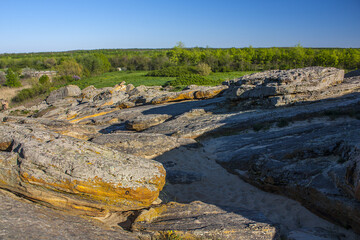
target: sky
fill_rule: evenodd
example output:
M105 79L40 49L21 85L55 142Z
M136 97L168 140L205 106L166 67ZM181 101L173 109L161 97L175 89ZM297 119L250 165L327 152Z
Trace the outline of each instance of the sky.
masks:
M304 47L345 47L360 48L360 0L180 0L44 0L0 0L0 53L41 52L89 49L132 48L171 48L181 41L187 47L211 47L215 48L242 47L290 47L299 44Z

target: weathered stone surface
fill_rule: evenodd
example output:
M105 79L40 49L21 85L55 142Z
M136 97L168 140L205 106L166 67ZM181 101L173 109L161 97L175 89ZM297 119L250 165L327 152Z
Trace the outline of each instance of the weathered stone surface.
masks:
M133 240L138 239L135 234L132 234L119 228L107 229L99 223L75 216L66 214L35 204L14 199L4 192L0 191L0 239L6 240L21 239L74 239L78 240L83 239L110 239Z
M278 231L276 227L271 223L262 215L256 212L238 208L222 208L197 201L189 204L182 204L173 202L157 207L151 208L147 211L143 211L135 221L132 227L132 231L141 231L143 236L160 236L177 237L188 239L242 239L246 240L265 239L279 239Z
M175 148L179 147L183 145L197 145L196 141L189 139L185 139L172 137L161 134L141 133L136 133L116 132L118 133L106 134L102 135L91 140L93 142L97 144L102 145L125 153L143 157L152 158L160 155Z
M165 93L159 96L154 98L151 100L151 104L159 104L163 103L181 101L188 100L203 99L207 99L212 98L217 96L221 93L226 89L229 88L226 86L217 86L213 87L201 87L193 88L189 90L185 90L180 92L171 92Z
M0 187L25 196L33 200L55 208L72 211L81 214L99 216L104 215L108 210L123 211L145 208L156 200L165 182L165 171L160 163L129 155L90 143L63 136L47 131L42 131L11 124L5 125L1 124L0 129L0 144L12 142L11 148L0 152Z
M165 114L151 114L147 115L142 115L138 116L132 120L126 122L126 125L127 129L131 130L142 131L153 126L157 125L162 123L168 119L171 118L171 115Z
M66 86L51 92L49 96L46 100L46 101L48 104L52 104L61 99L63 99L67 97L76 97L81 95L81 90L78 86L74 85L70 85Z
M335 68L313 67L307 67L307 68L287 70L273 70L244 76L231 82L230 81L231 87L227 95L228 99L233 101L246 100L250 99L258 104L263 104L277 106L290 104L301 101L323 99L324 97L319 94L314 95L314 93L329 88L334 85L342 83L344 76L344 71Z
M350 227L356 231L360 230L360 203L356 196L359 183L359 172L358 168L360 157L360 121L354 118L335 121L311 122L278 129L277 130L238 134L215 139L208 142L208 151L216 156L217 162L231 172L238 175L246 181L265 190L280 193L299 201L306 207L322 217L346 227Z

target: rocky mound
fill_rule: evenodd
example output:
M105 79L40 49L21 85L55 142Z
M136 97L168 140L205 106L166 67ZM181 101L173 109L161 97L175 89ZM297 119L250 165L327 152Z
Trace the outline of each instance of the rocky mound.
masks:
M75 86L69 86L56 90L41 104L28 109L22 108L4 111L0 116L0 188L37 203L66 212L91 217L111 228L129 230L123 237L156 238L257 239L276 239L281 236L290 239L312 238L317 239L357 239L357 235L313 216L288 198L294 199L319 216L355 231L360 230L360 164L359 159L360 77L344 78L344 71L332 68L312 67L299 69L258 73L225 83L230 86L202 87L193 86L181 92L168 92L156 87L134 86L121 83L112 88L97 89L91 86L81 91ZM281 202L287 202L285 207L276 209L282 213L273 212L274 206L279 203L276 197L267 193L252 194L255 188L246 187L242 179L263 190L284 195ZM11 226L11 220L0 220L0 227L5 230L5 236L18 236ZM16 204L4 196L7 208L17 217ZM166 203L167 199L179 199L182 203ZM89 224L89 231L100 232ZM269 209L259 203L268 202ZM75 221L64 216L65 221ZM45 223L36 217L40 225ZM10 215L0 213L10 219Z
M0 165L2 170L0 174L0 186L11 191L36 201L42 202L55 208L67 210L86 215L100 216L106 214L106 210L123 211L140 209L150 206L157 198L165 182L165 171L160 163L125 154L90 143L47 131L42 131L11 124L1 124L0 129Z
M312 101L338 96L340 90L344 93L344 86L336 87L344 81L344 71L335 68L313 67L306 67L308 68L285 70L275 70L252 74L240 78L229 82L223 83L231 86L226 97L231 101L244 101L248 104L266 106L276 106L287 105L299 102Z

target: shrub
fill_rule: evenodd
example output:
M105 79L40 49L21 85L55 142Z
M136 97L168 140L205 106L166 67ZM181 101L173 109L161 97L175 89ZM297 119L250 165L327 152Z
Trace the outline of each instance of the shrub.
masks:
M197 72L198 74L203 76L207 76L212 72L211 68L208 64L204 63L200 63L196 66Z
M49 90L49 85L45 85L37 84L35 85L33 85L32 88L29 88L21 90L12 100L14 102L21 102L35 97L39 95L47 93L51 90Z
M68 76L77 75L81 75L83 70L82 66L73 59L69 59L64 61L59 65L57 66L58 74L61 76L65 76L70 75Z
M22 85L19 79L18 73L17 75L13 70L9 68L6 76L6 80L5 85L9 87L21 87Z
M50 79L48 75L44 75L39 78L39 83L43 85L48 84L50 83Z

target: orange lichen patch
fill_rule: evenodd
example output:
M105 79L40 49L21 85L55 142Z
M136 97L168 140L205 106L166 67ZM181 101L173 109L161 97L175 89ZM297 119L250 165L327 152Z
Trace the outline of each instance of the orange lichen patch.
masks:
M46 188L53 191L61 192L61 195L75 195L85 201L96 202L105 208L113 206L128 209L137 209L149 206L154 201L157 199L159 192L163 187L162 183L165 183L165 176L153 179L152 182L158 187L154 192L145 187L139 187L135 189L121 187L120 184L115 184L102 181L102 179L96 177L91 180L85 181L73 180L75 181L66 180L55 183L51 182L46 182L45 180L36 178L24 172L21 176L21 181Z
M162 98L156 99L151 102L153 104L159 104L168 102L181 101L186 100L190 100L194 99L194 91L191 91L187 92L182 92L178 94L170 96L165 96Z
M225 90L224 89L220 89L216 90L211 90L201 91L197 91L195 94L195 98L200 99L207 99L212 98L216 96L221 93L221 92Z
M112 119L106 122L110 124L114 123L118 123L119 121L119 119L118 118L114 118Z
M110 89L110 93L113 93L119 91L125 91L126 89L126 85L117 85L119 86L115 86L111 91Z
M83 134L71 131L72 130L64 130L62 131L55 131L55 133L58 133L62 135L68 136L82 140L85 140L86 141L90 139L90 137L85 134Z
M75 123L83 120L86 119L99 116L105 115L107 114L115 111L119 109L113 109L115 110L111 110L106 112L102 112L87 116L77 119L71 120L70 123Z
M165 205L163 205L159 207L154 207L144 211L136 218L135 222L146 222L150 223L158 218L162 213L166 212L167 208L167 206Z
M68 116L66 119L66 120L70 120L76 118L77 116L77 114L75 114Z
M130 104L125 102L126 103L121 103L116 106L116 107L121 109L130 108L133 106L131 105Z
M101 107L113 105L114 104L113 100L111 100L101 105Z
M0 151L6 151L11 146L12 142L13 141L8 141L6 142L0 142Z

